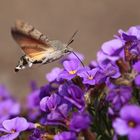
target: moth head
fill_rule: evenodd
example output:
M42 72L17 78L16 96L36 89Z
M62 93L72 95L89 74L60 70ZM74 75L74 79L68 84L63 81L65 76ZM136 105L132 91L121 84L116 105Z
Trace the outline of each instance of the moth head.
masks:
M25 69L26 65L27 66L31 67L32 65L32 63L26 55L25 55L21 57L19 61L17 66L15 68L15 72L17 72L22 69Z
M64 48L64 53L71 53L73 50L74 49L66 45L65 50Z

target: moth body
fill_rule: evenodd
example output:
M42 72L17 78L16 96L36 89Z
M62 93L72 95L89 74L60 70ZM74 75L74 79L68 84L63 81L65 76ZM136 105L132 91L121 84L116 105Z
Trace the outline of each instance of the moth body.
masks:
M53 50L55 51L51 51L51 52L46 54L47 58L46 56L45 58L42 62L42 64L45 64L50 63L61 58L62 57L71 53L73 49L71 47L67 47L67 44L65 44L61 42L58 40L53 40L55 41L51 41L48 43L52 45L50 46L53 46Z
M69 44L71 44L72 41L73 43L73 38L75 34L72 37L69 43L68 44L65 44L58 40L49 41L46 35L42 34L41 32L36 29L31 25L22 21L18 20L16 23L15 27L14 27L11 29L11 33L16 42L18 43L22 50L24 54L20 59L15 69L16 72L27 67L31 67L33 63L34 64L46 64L54 61L72 52L72 48L69 47Z

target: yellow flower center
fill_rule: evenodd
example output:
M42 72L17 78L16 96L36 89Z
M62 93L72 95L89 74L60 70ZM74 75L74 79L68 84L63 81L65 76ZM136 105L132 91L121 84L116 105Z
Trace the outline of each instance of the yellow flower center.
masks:
M88 76L89 81L90 80L93 80L93 76Z
M16 132L15 128L14 130L13 128L11 131L12 134Z
M128 124L130 127L134 128L136 125L134 121L129 121Z
M74 70L71 70L73 71L69 71L69 74L73 75L74 74L78 71Z

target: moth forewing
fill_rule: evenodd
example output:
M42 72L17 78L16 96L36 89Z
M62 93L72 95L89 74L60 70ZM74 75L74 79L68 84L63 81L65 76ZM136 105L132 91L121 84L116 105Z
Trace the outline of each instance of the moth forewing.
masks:
M35 28L31 25L27 23L25 23L25 22L21 20L17 20L15 26L17 30L26 35L30 36L35 39L41 41L43 43L47 43L48 41L48 37Z

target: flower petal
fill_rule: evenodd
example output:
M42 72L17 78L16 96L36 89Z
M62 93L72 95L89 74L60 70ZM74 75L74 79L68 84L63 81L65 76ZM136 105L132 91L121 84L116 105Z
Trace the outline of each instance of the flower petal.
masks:
M127 125L126 121L123 120L119 118L117 118L113 123L113 128L115 129L116 133L122 136L127 135L129 131L128 125Z
M26 130L27 129L29 125L27 121L27 120L22 117L16 117L16 118L9 120L5 120L2 124L4 128L10 132L10 131L14 129L15 130L17 131L15 132L20 132Z

